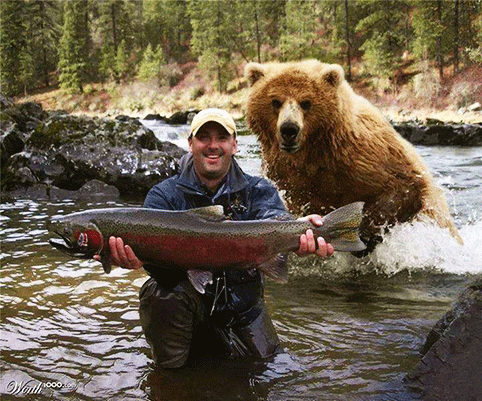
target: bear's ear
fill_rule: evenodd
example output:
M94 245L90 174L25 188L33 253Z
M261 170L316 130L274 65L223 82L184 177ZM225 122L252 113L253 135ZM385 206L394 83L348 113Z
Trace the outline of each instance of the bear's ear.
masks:
M245 76L248 80L250 85L252 85L257 82L260 78L264 77L266 73L266 68L263 64L257 63L248 63L245 68L244 73Z
M323 72L322 79L334 87L338 87L344 79L344 73L343 69L340 65L336 64L332 64L327 66L326 70Z

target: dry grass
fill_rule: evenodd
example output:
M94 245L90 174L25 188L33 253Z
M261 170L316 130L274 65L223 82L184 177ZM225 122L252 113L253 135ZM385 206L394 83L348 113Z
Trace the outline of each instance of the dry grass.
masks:
M173 88L163 87L159 88L156 84L136 81L128 84L93 84L85 86L85 93L81 95L67 94L58 89L31 95L17 101L37 101L47 110L63 109L70 113L103 116L112 116L122 114L141 117L151 113L169 116L178 111L190 109L203 109L207 107L219 107L230 111L236 119L245 115L244 107L248 91L244 78L238 77L227 86L231 89L229 94L221 94L215 91L211 83L195 65L180 66L186 75ZM454 76L447 78L442 84L433 70L428 70L413 77L402 86L389 90L384 90L362 82L353 82L355 90L378 106L386 116L394 121L419 120L423 121L429 118L455 122L482 123L482 112L476 112L461 114L457 112L460 107L469 105L478 101L482 104L482 65L471 67Z

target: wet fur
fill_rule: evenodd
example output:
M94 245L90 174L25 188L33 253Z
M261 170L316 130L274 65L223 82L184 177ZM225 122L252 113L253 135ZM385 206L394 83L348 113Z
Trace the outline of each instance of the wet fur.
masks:
M245 74L252 85L247 106L247 117L249 126L257 135L261 144L266 174L284 191L289 209L298 214L316 213L323 214L354 201L365 201L365 215L362 225L362 235L365 241L373 246L377 243L381 230L394 224L413 220L417 216L427 215L440 226L447 229L461 242L458 232L452 221L443 191L434 184L431 173L413 147L397 133L386 119L365 99L355 94L344 78L342 67L311 60L297 63L247 64ZM300 148L293 154L280 149L284 139L280 136L278 112L272 105L272 99L279 99L282 103L293 100L298 104L309 99L311 107L302 113L301 131L296 140Z

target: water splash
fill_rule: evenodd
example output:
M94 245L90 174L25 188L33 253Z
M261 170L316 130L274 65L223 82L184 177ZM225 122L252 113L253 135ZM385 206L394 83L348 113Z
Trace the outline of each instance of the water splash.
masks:
M482 274L482 220L461 227L460 232L465 244L461 245L450 235L447 229L443 229L430 222L421 222L407 223L396 226L383 236L383 242L377 246L373 252L364 258L357 258L350 254L340 252L325 260L314 257L302 258L290 255L290 276L315 276L324 278L328 280L335 280L345 277L376 275L382 277L391 277L403 272L410 274L420 273L437 274L475 275Z
M442 229L432 223L424 222L405 223L394 227L384 236L384 240L369 257L371 262L380 270L388 275L392 275L404 270L412 271L431 270L447 273L462 274L477 274L482 273L482 249L481 245L482 231L482 220L474 224L463 226L460 232L465 244L461 246L450 234L447 229Z

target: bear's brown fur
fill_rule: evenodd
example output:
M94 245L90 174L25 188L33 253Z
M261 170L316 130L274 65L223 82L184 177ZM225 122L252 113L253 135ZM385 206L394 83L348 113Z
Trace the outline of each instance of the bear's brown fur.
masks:
M411 145L399 135L375 107L362 97L357 95L346 81L341 66L322 63L315 59L290 63L249 63L244 71L251 85L247 106L247 117L249 126L257 135L261 144L266 174L284 191L289 209L298 214L312 213L323 214L354 201L365 201L364 216L362 224L362 237L371 250L377 242L381 229L397 223L411 221L416 216L428 216L440 226L447 229L461 242L458 232L452 221L444 194L435 184L427 167Z

